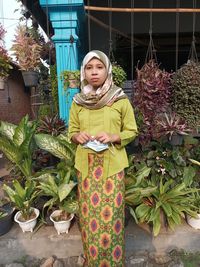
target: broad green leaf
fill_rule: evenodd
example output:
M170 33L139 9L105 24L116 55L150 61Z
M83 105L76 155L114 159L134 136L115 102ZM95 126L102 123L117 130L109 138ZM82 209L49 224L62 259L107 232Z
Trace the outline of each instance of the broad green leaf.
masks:
M0 151L2 151L9 160L13 163L18 163L20 161L21 157L21 156L18 150L15 146L14 144L9 143L9 141L5 139L2 136L0 139Z
M151 168L149 168L146 166L141 169L137 171L139 172L136 173L136 179L137 181L135 186L139 185L144 178L148 176L149 176L149 174L151 170Z
M74 187L75 187L75 185L77 184L72 181L71 180L69 184L61 184L58 189L58 193L60 201L61 202L67 197Z
M47 134L36 134L35 136L35 140L37 144L40 148L45 150L51 153L55 156L61 159L64 159L69 160L72 158L71 153L67 147L60 143L58 138L51 136Z
M140 204L140 205L136 207L135 212L135 213L138 219L139 218L143 218L147 213L148 215L149 211L153 208L144 204Z
M5 136L10 140L13 140L14 133L17 126L11 123L6 122L2 121L1 122L0 129L0 133Z
M186 186L190 186L192 184L193 180L194 176L195 178L196 172L195 168L191 167L193 166L187 166L189 167L184 167L183 178L183 180Z

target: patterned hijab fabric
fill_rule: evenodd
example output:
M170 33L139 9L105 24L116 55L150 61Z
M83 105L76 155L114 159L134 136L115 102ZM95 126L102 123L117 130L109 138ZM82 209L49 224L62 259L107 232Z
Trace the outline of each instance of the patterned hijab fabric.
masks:
M89 109L99 109L107 105L110 106L116 101L123 98L126 98L126 96L122 89L114 85L112 75L112 66L110 61L106 55L102 52L97 50L93 50L87 54L83 60L80 73L81 75L81 93L77 94L74 96L74 100L76 103ZM100 60L105 66L108 74L106 79L103 85L99 87L96 91L94 91L92 86L89 84L85 78L85 68L89 61L93 59L94 58L96 58Z

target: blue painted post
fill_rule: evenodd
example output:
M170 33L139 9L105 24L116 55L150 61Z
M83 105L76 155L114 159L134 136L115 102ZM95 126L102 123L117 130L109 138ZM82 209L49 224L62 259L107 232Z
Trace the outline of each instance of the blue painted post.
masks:
M84 31L84 23L85 19L84 4L83 0L40 0L40 4L46 13L48 9L48 15L54 29L54 35L52 39L55 44L56 52L56 59L57 69L58 83L59 111L60 117L66 121L68 125L69 113L73 97L79 90L78 88L74 89L69 88L66 90L64 90L62 80L61 82L60 76L61 72L65 70L76 70L80 68L81 56L83 48L80 47L80 31Z

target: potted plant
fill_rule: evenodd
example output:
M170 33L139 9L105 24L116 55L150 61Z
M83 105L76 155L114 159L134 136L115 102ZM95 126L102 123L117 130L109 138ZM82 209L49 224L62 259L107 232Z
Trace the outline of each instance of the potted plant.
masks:
M10 203L8 201L6 197L4 197L0 199L0 235L3 235L7 233L11 228L13 224L13 215L14 209Z
M37 86L38 82L38 74L37 70L40 62L41 53L42 49L41 45L36 41L30 31L28 31L27 27L23 25L19 25L16 30L15 38L13 42L12 51L13 51L15 56L22 71L23 79L24 77L25 86Z
M191 129L187 126L187 124L184 119L179 116L175 113L165 113L156 117L155 122L155 124L154 137L159 138L165 136L167 136L168 139L172 145L181 145L183 140L183 136L188 134L191 133Z
M40 177L40 182L37 189L40 189L40 194L44 196L48 196L49 200L45 203L44 208L48 207L52 212L50 216L50 219L53 223L56 230L58 234L63 233L68 233L69 227L70 227L70 223L74 216L74 214L77 210L77 202L75 199L75 194L73 194L73 189L76 185L75 181L70 180L70 175L63 177L61 173L58 172L56 176L54 173L49 173Z
M171 105L174 111L180 116L185 119L190 127L195 127L199 125L200 115L199 105L200 83L200 63L193 59L189 59L185 64L180 67L172 77L172 82L173 96L171 99Z
M136 81L133 88L134 92L133 104L134 108L136 108L142 113L143 119L143 124L142 128L140 132L140 140L143 144L147 144L153 139L153 135L155 128L154 120L157 115L164 112L168 109L170 103L171 91L171 73L169 73L164 70L160 69L159 65L154 59L150 59L148 62L143 65L141 69L137 68L136 71L137 76Z
M173 230L176 225L181 224L182 218L185 218L185 214L189 214L190 216L195 217L197 213L193 210L194 208L194 199L192 194L195 190L186 187L185 183L177 184L171 179L164 183L161 177L160 183L156 190L152 192L151 196L143 197L140 204L136 206L134 211L138 222L142 223L146 222L151 224L153 228L153 232L154 236L158 235L162 227L168 227ZM155 184L150 181L150 184L154 185Z
M58 233L59 234L63 232L68 232L69 226L69 221L73 220L74 214L77 210L78 206L76 196L76 194L74 190L77 183L76 180L76 172L74 166L75 147L74 144L70 143L65 135L61 134L58 136L54 136L47 134L36 134L35 137L36 142L39 147L51 153L55 156L60 159L60 162L58 163L56 168L44 170L42 175L38 178L40 181L38 188L40 189L40 195L48 196L50 199L45 203L44 208L48 207L50 209L54 208L58 209L50 215L50 218L53 222ZM66 223L66 218L68 219Z
M0 23L0 90L5 88L5 82L9 74L9 71L12 69L11 60L8 55L7 51L4 46L3 39L4 39L5 31L2 25Z
M3 188L7 194L10 200L18 211L14 216L14 220L18 223L21 228L23 232L30 231L32 232L37 222L37 219L39 215L39 210L35 208L32 206L38 194L37 190L36 189L36 183L32 180L27 180L25 183L24 187L20 184L18 180L14 180L13 183L13 188L9 186L4 184Z
M72 89L81 87L80 86L80 71L78 70L65 70L62 72L61 73L60 77L63 82L64 89L67 90L68 88L72 88Z
M122 67L118 64L116 63L118 62L114 62L113 64L112 62L112 69L113 81L116 86L122 87L124 82L126 81L127 77L126 73Z
M26 115L22 119L18 125L16 125L3 121L0 122L0 149L11 163L13 170L18 173L18 179L22 178L29 179L33 174L33 163L32 156L35 149L35 145L33 136L36 130L36 122L29 121L29 117Z

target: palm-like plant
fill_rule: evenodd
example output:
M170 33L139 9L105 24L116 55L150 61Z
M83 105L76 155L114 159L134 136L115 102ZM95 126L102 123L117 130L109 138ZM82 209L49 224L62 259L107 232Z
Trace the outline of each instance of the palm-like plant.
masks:
M23 218L25 220L29 220L34 213L32 206L33 202L36 198L38 194L38 192L36 189L36 183L32 180L27 180L24 187L16 180L14 180L13 183L13 188L7 185L4 185L3 188L6 192L10 200L14 205L16 209L20 210Z
M173 229L177 225L181 223L181 218L185 218L185 213L191 215L189 216L195 217L196 215L194 204L195 199L194 198L193 193L196 189L191 189L186 187L185 183L183 183L176 185L173 180L169 180L163 184L162 178L160 184L155 191L153 191L151 195L147 197L142 198L141 204L138 205L135 210L135 214L139 222L143 222L152 223L153 227L153 232L156 237L159 233L161 228L162 222L161 214L163 214L166 221L166 225Z
M17 170L21 172L21 176L27 179L31 177L33 173L32 166L32 156L34 149L34 141L33 137L36 130L36 122L30 122L28 116L24 116L18 126L7 122L1 122L0 129L0 150L4 153L7 158L14 166Z
M50 134L53 136L57 136L62 133L66 130L66 126L64 120L63 120L60 118L59 118L58 114L56 114L52 116L44 116L39 122L38 129L37 127L37 132L41 133Z

